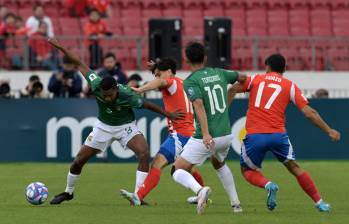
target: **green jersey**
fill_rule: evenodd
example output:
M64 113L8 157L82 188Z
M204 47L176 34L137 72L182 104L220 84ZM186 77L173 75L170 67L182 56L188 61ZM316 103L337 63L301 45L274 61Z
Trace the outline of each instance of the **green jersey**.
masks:
M231 134L230 122L227 101L227 94L228 84L232 84L238 79L238 72L215 68L205 67L192 73L184 82L184 88L191 102L197 99L202 99L207 117L209 132L212 137L219 137ZM194 136L192 137L202 139L201 127L195 112L195 122L196 130Z
M135 120L135 116L132 108L141 108L143 105L143 98L137 94L128 87L120 84L118 86L118 95L116 99L113 103L106 103L103 98L100 88L100 83L102 79L94 72L90 71L86 78L87 81L94 95L95 95L99 110L98 119L104 123L108 125L114 126L118 126L129 123Z

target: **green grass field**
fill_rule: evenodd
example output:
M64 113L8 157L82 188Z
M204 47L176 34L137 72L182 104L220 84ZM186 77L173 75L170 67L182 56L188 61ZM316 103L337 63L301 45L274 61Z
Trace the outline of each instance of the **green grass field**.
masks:
M148 196L147 201L152 205L145 207L130 207L128 202L121 198L118 193L119 188L133 189L136 164L88 164L85 168L76 188L74 200L57 206L50 206L48 202L40 206L32 206L25 200L24 191L27 184L36 181L44 182L49 188L49 200L54 195L64 190L69 164L0 164L0 197L0 224L15 223L21 224L40 223L59 224L70 223L78 224L127 223L155 224L162 223L203 223L245 223L272 224L276 223L319 224L349 223L349 174L349 161L322 161L310 162L304 161L300 163L304 169L310 171L324 197L333 206L333 211L328 214L319 213L314 207L312 201L301 191L295 179L287 173L286 169L280 164L276 162L265 162L263 172L279 185L278 206L276 210L272 212L268 211L265 204L266 192L260 189L251 186L240 176L238 162L228 163L235 174L239 195L245 211L241 214L235 214L231 212L228 199L214 171L208 163L200 168L207 185L211 186L213 192L211 196L213 204L208 207L203 215L196 215L194 206L186 204L186 198L192 195L190 191L173 182L169 174L169 168L164 171L159 186Z

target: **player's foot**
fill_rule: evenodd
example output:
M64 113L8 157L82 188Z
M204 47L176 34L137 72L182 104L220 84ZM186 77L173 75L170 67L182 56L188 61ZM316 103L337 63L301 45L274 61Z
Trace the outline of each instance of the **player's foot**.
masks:
M197 212L198 214L202 214L203 213L205 208L207 204L208 198L211 192L211 191L210 187L206 186L201 189L198 194L197 207Z
M277 205L276 200L276 194L279 188L278 187L275 183L270 182L266 187L267 191L268 191L267 200L267 206L269 210L274 210Z
M322 200L321 200L317 203L316 203L315 207L321 212L330 212L331 208L330 204L327 203Z
M190 204L197 204L198 198L198 196L192 196L187 198L187 202ZM213 202L209 197L207 201L208 204L212 204Z
M73 199L74 197L74 195L72 194L66 193L68 192L65 192L61 193L55 196L50 202L50 204L52 204L53 205L62 203L64 201L68 201Z
M241 208L241 204L234 204L233 206L232 204L232 209L234 213L239 213L243 211L242 206Z
M131 204L131 205L140 206L142 203L137 194L129 192L123 189L120 189L120 195L124 198L128 200Z

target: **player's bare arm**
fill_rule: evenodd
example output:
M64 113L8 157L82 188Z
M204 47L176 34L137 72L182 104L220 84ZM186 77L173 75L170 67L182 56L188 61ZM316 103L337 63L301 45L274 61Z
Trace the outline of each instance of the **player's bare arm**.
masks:
M244 92L243 87L243 85L239 82L234 83L232 86L229 87L228 92L228 105L232 105L231 104L234 98L237 93L242 93Z
M151 90L160 89L165 87L169 84L168 83L165 79L158 78L154 80L153 80L142 86L138 88L131 87L134 91L140 94Z
M84 75L82 76L86 76L91 69L74 54L59 43L57 39L53 38L49 38L48 41L52 46L59 50L72 61L77 67L78 65L78 70Z
M330 138L334 141L339 141L341 136L340 132L339 132L336 130L331 128L322 118L317 111L308 105L306 105L302 110L302 111L306 118L308 118L311 122L322 130L329 135Z
M148 101L144 101L143 106L144 109L147 109L159 114L160 114L167 117L171 120L179 120L184 119L185 115L185 113L179 110L172 112L168 112L164 110L159 106L155 104Z
M203 138L203 141L207 148L212 149L214 146L214 142L212 137L209 132L208 126L207 117L202 99L197 99L193 101L193 106L197 117L200 124Z

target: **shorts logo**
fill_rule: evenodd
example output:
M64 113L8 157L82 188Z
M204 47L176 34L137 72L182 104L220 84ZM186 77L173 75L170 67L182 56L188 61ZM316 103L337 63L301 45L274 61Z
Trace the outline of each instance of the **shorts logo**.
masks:
M125 130L127 134L131 134L132 132L132 128L130 127L126 128L125 129Z

